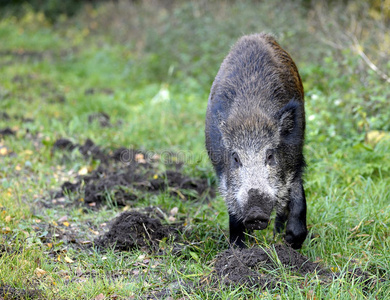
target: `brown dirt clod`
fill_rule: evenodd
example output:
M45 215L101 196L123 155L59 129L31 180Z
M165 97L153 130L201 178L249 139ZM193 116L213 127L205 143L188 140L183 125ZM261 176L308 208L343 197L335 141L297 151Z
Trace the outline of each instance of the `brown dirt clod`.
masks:
M11 129L8 127L7 128L1 129L0 130L0 136L15 135L15 132Z
M165 238L176 237L177 233L176 229L172 228L167 225L163 225L159 219L149 217L147 214L142 213L135 211L127 211L118 216L113 222L109 231L95 240L95 245L102 248L114 247L116 250L127 251L137 248L144 248L152 250L157 250L160 241Z
M330 268L322 266L318 263L313 262L307 257L301 254L295 250L283 244L277 244L269 248L262 248L258 247L243 249L229 249L221 253L217 256L213 272L211 278L215 275L217 280L229 285L243 285L264 288L273 288L283 282L282 269L285 269L297 275L297 280L302 280L307 275L311 274L318 277L324 284L331 282L336 278L345 278L349 280L362 283L365 289L370 289L376 286L377 282L383 280L374 276L370 276L367 272L363 272L360 268L356 268L341 272L333 273Z
M273 270L277 271L280 267L284 267L295 273L303 276L309 273L322 273L323 271L319 264L310 261L309 259L293 249L281 244L277 244L273 248L267 249L260 248L236 249L230 249L218 255L215 265L215 273L225 284L242 284L252 286L257 286L263 288L270 288L275 286L281 280L277 278L263 273L260 269Z

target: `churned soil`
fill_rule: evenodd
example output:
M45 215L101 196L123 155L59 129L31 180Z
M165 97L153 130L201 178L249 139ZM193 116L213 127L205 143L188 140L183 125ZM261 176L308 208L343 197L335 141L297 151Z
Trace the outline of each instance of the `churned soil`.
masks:
M225 284L231 284L255 286L263 288L272 288L278 283L279 279L263 271L266 270L277 270L283 267L288 269L293 272L303 276L309 273L324 273L318 263L311 262L308 258L291 248L277 243L274 247L266 249L261 248L235 249L232 248L221 253L217 257L215 265L215 273Z
M98 208L108 201L112 201L116 206L124 206L132 203L145 193L168 193L173 196L179 197L182 200L192 200L209 199L215 196L215 187L209 184L207 178L191 178L182 173L180 164L174 164L174 169L163 172L159 170L158 165L163 163L158 155L151 156L139 150L120 148L113 150L109 150L103 149L95 144L92 140L88 139L82 144L76 144L67 139L59 139L53 144L52 151L78 151L86 158L90 157L101 162L97 168L86 175L78 176L74 182L66 181L61 186L61 190L53 193L51 198L56 199L66 196L74 196L75 202L79 199L83 199L83 203L88 206L94 208ZM173 166L166 165L167 169Z
M367 288L373 288L380 279L371 276L367 273L358 268L351 269L343 272L332 272L331 269L323 266L318 263L313 262L307 257L301 254L295 250L285 245L277 244L269 248L262 248L258 247L243 249L229 249L217 255L213 272L211 276L228 285L243 285L265 289L266 288L273 288L284 281L282 275L283 269L295 274L303 281L306 275L316 276L324 284L329 283L334 279L342 277L350 281L360 282Z
M168 225L163 225L158 218L153 218L144 213L133 211L125 211L113 221L109 231L95 240L95 245L104 248L114 248L121 251L128 251L137 248L152 250L158 250L159 242L165 239L175 240L178 235L177 229Z
M32 288L28 289L14 288L8 285L2 285L0 281L0 299L8 300L31 299L43 299L42 297L42 293L37 289Z
M0 137L3 136L11 135L15 135L15 132L11 129L9 127L5 127L7 128L0 129Z

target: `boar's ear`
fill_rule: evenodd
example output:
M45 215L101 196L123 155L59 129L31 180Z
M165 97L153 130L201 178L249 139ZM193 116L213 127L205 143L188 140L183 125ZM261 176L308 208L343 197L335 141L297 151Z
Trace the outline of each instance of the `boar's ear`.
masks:
M301 128L301 119L303 115L302 111L303 107L301 103L294 99L291 99L276 115L277 120L278 118L279 124L279 132L282 137L287 137L294 133L297 133Z

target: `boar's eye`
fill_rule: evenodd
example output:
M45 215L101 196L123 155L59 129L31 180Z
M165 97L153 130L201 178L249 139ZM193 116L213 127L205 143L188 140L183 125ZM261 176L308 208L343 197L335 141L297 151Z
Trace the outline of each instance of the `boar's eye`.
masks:
M242 164L238 155L236 152L233 152L232 155L232 166L235 168L241 167L242 165Z
M272 166L276 165L275 150L273 149L268 149L266 152L266 164L270 166Z

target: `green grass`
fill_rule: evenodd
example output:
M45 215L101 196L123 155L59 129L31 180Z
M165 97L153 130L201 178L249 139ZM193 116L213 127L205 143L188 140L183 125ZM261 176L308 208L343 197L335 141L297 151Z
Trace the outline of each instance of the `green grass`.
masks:
M80 17L63 21L62 25L50 26L42 15L30 12L22 20L10 17L0 20L0 112L7 112L12 117L10 120L0 119L0 129L8 126L16 131L16 135L1 139L0 147L6 147L17 155L0 156L0 283L19 288L40 288L45 299L92 299L102 293L109 299L136 299L165 287L171 290L175 299L385 299L390 297L390 134L377 143L365 141L365 135L373 130L389 130L388 89L373 73L365 74L366 86L361 86L355 70L359 59L347 50L341 62L332 58L332 49L325 49L329 56L322 59L320 48L302 49L309 56L300 53L300 43L293 38L300 36L312 41L302 21L273 25L268 13L273 10L270 3L225 5L214 22L208 10L194 4L178 5L172 21L163 9L151 16L150 8L138 9L145 14L145 22L162 25L163 38L156 40L156 34L148 26L140 32L130 32L128 41L104 22L112 4L81 12ZM325 284L315 278L307 278L304 284L286 270L281 271L287 282L274 290L263 291L243 287L196 287L199 281L211 272L215 256L228 247L228 215L220 195L209 203L185 202L166 194L145 196L135 206L138 207L153 205L168 210L179 207L179 215L187 217L187 231L192 233L184 236L189 245L178 255L144 253L138 250L123 252L108 251L106 254L92 249L80 250L59 239L51 245L42 242L45 230L35 230L39 224L50 224L65 231L71 230L57 221L66 214L71 228L74 224L84 239L92 239L97 236L90 230L102 232L101 224L109 221L121 210L109 204L98 211L86 212L78 209L43 208L38 202L47 196L49 190L58 189L64 180L73 180L83 166L96 166L97 162L86 160L75 151L67 159L60 153L51 153L51 147L58 137L68 138L82 144L88 138L108 149L122 146L157 152L176 151L191 157L184 167L186 174L216 180L204 149L204 119L209 91L220 62L239 34L265 30L277 32L281 44L294 51L306 90L307 130L305 152L308 167L305 175L306 196L308 201L308 225L315 238L305 241L301 253L326 265L343 271L356 266L386 280L368 291L360 284L342 277ZM96 123L88 124L88 114L107 111L114 126L102 128ZM256 234L259 245L273 244L272 227ZM141 52L131 34L141 36L145 46ZM177 39L183 39L174 52L170 46ZM261 20L255 21L253 15L263 9ZM175 21L187 20L186 26L177 27ZM92 31L89 21L98 22L98 28ZM253 21L243 25L241 14ZM23 122L19 117L32 118L32 122ZM289 15L288 7L279 13ZM193 40L188 35L195 28ZM38 276L37 268L46 272ZM95 93L89 94L86 91L93 88ZM298 8L290 14L299 14ZM159 246L169 249L169 244Z

